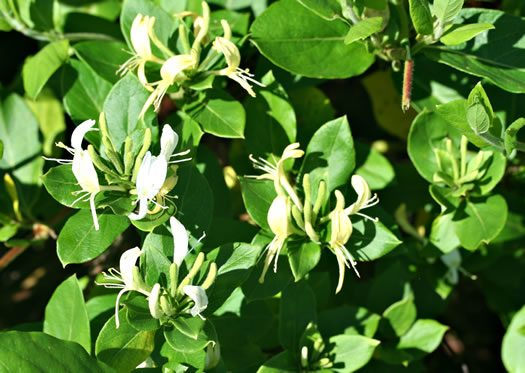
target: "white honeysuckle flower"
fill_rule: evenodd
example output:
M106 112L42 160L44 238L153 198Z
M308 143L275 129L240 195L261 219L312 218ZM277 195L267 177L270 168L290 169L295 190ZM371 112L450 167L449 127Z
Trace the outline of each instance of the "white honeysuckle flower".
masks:
M174 241L174 250L173 261L177 266L179 268L187 255L189 251L188 246L189 237L185 228L173 215L170 219L170 224Z
M188 296L194 301L194 305L190 311L191 315L194 317L197 315L204 320L204 317L200 313L206 309L208 305L208 299L204 288L200 286L187 285L183 287L183 292Z
M183 54L171 57L161 66L160 74L162 79L159 81L154 83L150 83L149 86L156 86L156 87L148 98L141 111L139 118L143 117L147 109L153 104L156 112L159 110L161 102L169 87L177 81L181 81L186 79L186 77L180 74L185 70L190 70L196 67L197 62L194 57L188 54Z
M290 216L290 198L283 195L278 195L272 203L268 211L267 218L268 223L271 230L275 235L271 242L265 247L266 256L263 270L259 279L259 283L263 283L267 271L274 257L275 257L274 268L274 272L276 272L279 255L284 243L288 236L292 234Z
M358 215L374 221L378 221L378 218L372 218L366 215L359 212L360 210L371 207L380 202L376 193L372 196L370 188L364 178L358 175L353 175L351 179L351 183L358 196L356 202L349 206L343 211L348 215Z
M355 260L346 248L345 245L348 241L352 233L353 229L350 219L343 209L345 202L343 195L339 190L335 190L335 194L337 202L336 207L330 214L331 226L331 237L329 242L330 248L337 258L339 269L339 280L336 290L336 294L341 290L344 282L345 266L349 268L352 267L359 278L360 276L356 266L357 262Z
M77 126L73 132L71 138L71 148L61 142L57 143L57 146L65 149L74 156L72 160L67 159L47 158L43 159L56 161L60 164L71 164L73 173L82 189L73 193L80 196L70 205L72 206L86 197L88 197L85 201L89 200L95 229L99 231L98 219L96 213L95 201L94 200L96 195L101 189L96 171L88 151L82 149L82 142L86 133L97 129L92 128L96 122L95 120L86 120Z
M212 72L213 74L218 75L226 76L240 84L249 94L250 96L255 97L256 95L252 88L254 87L248 83L251 82L265 88L265 85L252 78L254 75L250 73L248 69L242 70L244 69L239 68L241 58L240 57L240 53L236 45L224 37L217 36L214 41L212 48L216 51L222 53L226 59L227 67L217 71Z
M159 283L156 283L153 287L148 298L148 304L151 316L156 319L160 319L163 315L163 313L159 303L159 299L161 292L161 288Z
M143 159L137 175L136 186L136 191L138 198L139 210L138 214L132 213L127 216L132 220L140 220L146 216L149 202L152 202L158 205L154 200L162 187L165 181L167 173L167 164L166 160L163 156L155 157L148 151ZM165 208L163 205L161 208Z
M174 157L188 154L190 151L189 149L185 151L177 153L173 153L179 141L179 137L169 124L164 124L161 137L161 149L159 157L164 157L169 164L182 162L187 161L192 159L188 158L177 160L171 161L170 159Z
M110 268L107 273L103 273L105 280L109 280L114 282L102 283L100 284L107 288L112 288L121 289L117 296L115 308L115 315L116 327L119 328L119 322L118 313L121 295L128 291L137 291L149 297L150 292L139 285L142 281L141 279L134 279L134 269L137 259L141 256L143 252L139 247L135 247L126 251L121 255L119 269Z
M96 213L95 198L96 194L101 190L98 180L98 176L89 154L87 150L76 151L73 158L72 165L72 171L82 189L82 190L74 193L82 195L72 203L72 207L77 201L81 200L87 196L90 202L90 206L95 230L99 231L99 225Z
M123 75L129 71L137 70L137 75L141 83L148 89L148 83L145 74L145 64L149 61L159 63L159 65L163 61L152 54L149 35L152 31L155 23L155 17L149 16L144 16L140 13L135 17L130 30L130 40L135 53L135 54L122 65L117 72Z
M282 188L286 191L294 203L301 212L303 210L303 206L302 202L289 182L284 168L284 164L287 159L295 159L300 158L304 155L304 151L298 149L300 145L299 143L294 143L289 145L285 148L279 161L275 165L268 161L262 158L255 159L251 153L249 157L253 163L253 167L261 170L266 173L255 177L258 179L268 179L273 181L275 190L278 194L282 194Z

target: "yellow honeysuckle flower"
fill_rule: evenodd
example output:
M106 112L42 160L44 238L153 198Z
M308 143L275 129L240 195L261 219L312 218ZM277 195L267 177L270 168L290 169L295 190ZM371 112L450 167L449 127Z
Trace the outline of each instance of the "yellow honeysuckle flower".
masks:
M190 70L194 68L198 62L194 58L194 57L188 54L183 54L181 55L176 55L168 59L161 67L160 74L162 79L159 81L154 83L150 83L149 86L156 86L156 87L148 98L141 111L139 118L142 118L149 106L154 105L155 111L159 111L160 104L169 87L179 81L186 80L185 76L180 74L185 70Z
M279 255L284 243L288 236L292 234L290 216L290 198L283 195L278 195L271 204L267 215L267 219L270 229L275 235L275 236L265 249L266 253L265 261L262 273L259 279L259 283L263 283L267 271L274 257L275 257L274 268L275 273L277 270L277 264Z
M288 159L295 159L300 158L304 155L304 151L298 149L300 145L299 143L294 143L289 145L285 148L279 161L274 164L262 158L257 159L250 154L249 158L253 163L254 168L259 169L266 173L255 177L258 179L268 179L273 181L275 189L278 194L283 194L283 188L290 197L299 210L303 211L303 204L294 189L289 182L284 167L284 162Z
M132 24L130 32L130 38L135 54L122 65L117 72L123 75L130 71L137 69L137 75L141 83L147 88L148 84L145 74L145 64L149 61L158 63L162 63L162 61L154 55L151 50L150 39L149 35L153 32L155 22L155 18L151 16L144 16L139 13L135 18Z
M254 75L250 73L248 69L242 70L244 69L239 68L241 58L240 57L240 53L236 45L226 38L218 36L214 40L212 48L218 52L223 54L227 63L227 67L217 71L214 71L213 74L226 76L240 84L242 88L246 90L250 96L255 97L256 95L252 88L254 87L248 82L254 83L262 87L266 86L252 78Z

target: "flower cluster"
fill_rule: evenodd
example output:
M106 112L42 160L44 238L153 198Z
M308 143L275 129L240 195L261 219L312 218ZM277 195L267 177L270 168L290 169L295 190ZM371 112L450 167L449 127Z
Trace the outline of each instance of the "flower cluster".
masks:
M186 256L189 252L188 247L188 235L185 228L175 217L170 217L170 224L174 242L173 262L170 268L170 288L163 288L158 282L150 288L145 282L136 263L144 251L137 247L125 251L121 256L119 270L111 268L107 273L103 273L105 282L98 284L110 288L120 289L117 298L115 308L115 318L117 329L119 325L119 319L118 314L121 296L126 292L131 291L139 292L147 297L151 316L164 322L184 314L189 314L193 317L198 316L204 319L201 313L207 308L208 302L206 291L214 282L217 271L215 263L211 264L207 277L201 285L193 285L192 282L200 270L204 260L204 254L200 253L186 276L182 281L178 281L179 272Z
M174 16L181 19L186 16L192 16L194 20L193 25L194 40L191 48L185 24L181 23L179 27L179 38L185 52L181 54L176 54L167 47L158 37L155 31L155 17L139 14L138 13L132 24L130 32L130 39L134 55L120 67L117 73L125 74L129 71L137 70L137 75L143 86L151 92L138 117L143 117L151 104L158 111L163 98L170 87L174 85L179 85L199 74L203 77L214 75L226 76L240 84L251 96L255 96L251 83L264 86L253 78L253 74L240 68L240 53L237 47L231 40L232 34L230 26L226 20L220 20L224 32L223 36L216 37L207 56L201 61L202 46L207 44L211 38L208 32L210 20L210 9L206 2L202 4L203 16L188 11ZM149 82L146 76L145 67L148 62L160 65L160 80L155 82ZM217 56L223 54L227 67L216 70L208 70L208 68L216 63ZM155 56L152 51L151 42L165 55L163 57Z
M275 190L277 194L268 211L267 219L270 229L275 236L265 249L266 256L262 273L258 281L263 282L270 264L274 259L274 272L277 272L277 263L279 255L287 239L292 235L305 236L314 242L320 243L319 227L324 223L330 223L330 240L325 243L336 256L339 267L339 280L336 290L336 294L341 290L344 279L345 266L349 268L352 267L359 277L356 267L356 261L345 246L352 234L353 228L350 216L357 215L374 221L378 220L359 212L378 203L377 195L373 195L366 181L360 175L352 175L351 184L357 194L357 201L345 208L345 200L343 195L339 190L335 190L336 206L327 216L318 217L321 207L325 203L326 185L321 181L318 190L316 201L312 201L309 173L304 175L303 182L304 202L300 197L295 187L291 183L285 170L285 160L302 158L304 153L296 142L285 148L280 159L274 163L262 158L257 159L250 155L254 168L262 170L264 174L255 177L259 179L267 179L273 181Z
M190 160L191 158L172 159L188 154L189 150L178 153L174 152L179 140L177 135L168 124L164 125L161 137L161 149L158 156L153 156L149 150L151 142L151 133L149 129L145 130L144 145L137 156L131 149L131 140L129 136L126 140L125 148L123 156L116 151L107 129L104 113L101 113L99 123L106 159L102 158L92 145L88 145L87 149L82 149L82 143L87 132L97 130L95 120L86 120L76 127L71 136L71 147L67 146L60 142L55 145L65 149L73 155L73 159L43 158L55 161L61 164L72 164L72 171L81 189L72 193L80 196L68 206L73 206L80 201L89 201L95 229L99 230L95 199L98 193L105 191L117 191L136 199L133 203L139 205L138 212L131 212L128 217L132 220L141 220L148 214L154 214L167 207L163 205L165 200L169 199L168 194L176 185L178 178L176 174L177 166L172 164ZM97 169L104 175L108 185L100 185ZM154 205L153 210L149 209L150 202Z

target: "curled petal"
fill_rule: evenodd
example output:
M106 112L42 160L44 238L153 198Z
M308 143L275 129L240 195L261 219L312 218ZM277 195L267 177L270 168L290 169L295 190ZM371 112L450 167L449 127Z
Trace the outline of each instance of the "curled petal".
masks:
M179 268L188 253L188 235L186 230L182 223L181 223L174 217L170 217L170 224L174 241L174 256L173 261Z
M142 251L139 247L135 247L126 251L121 255L120 262L120 271L125 287L130 290L134 290L133 271L133 267L134 269L137 259L142 255Z
M345 210L348 215L355 214L367 204L371 197L371 192L369 187L365 179L358 175L353 175L351 179L351 183L358 196L356 202L350 206Z
M190 311L192 316L198 315L202 318L203 317L199 314L206 309L208 304L208 299L206 294L204 288L200 286L186 285L183 289L184 293L188 296L194 301L195 305Z
M171 125L166 124L163 128L161 139L161 149L159 157L163 156L166 160L168 162L174 151L177 145L179 138L177 134L170 126Z
M90 131L95 124L95 120L86 120L76 127L72 134L71 141L71 145L75 152L76 151L81 151L82 149L81 145L84 137L87 132Z
M139 210L138 214L134 213L130 213L127 217L131 220L140 220L144 218L146 216L148 207L148 200L145 198L143 198L139 200Z
M159 283L156 283L153 287L148 299L148 303L150 312L153 318L158 319L162 317L163 313L159 303L159 299L161 288Z

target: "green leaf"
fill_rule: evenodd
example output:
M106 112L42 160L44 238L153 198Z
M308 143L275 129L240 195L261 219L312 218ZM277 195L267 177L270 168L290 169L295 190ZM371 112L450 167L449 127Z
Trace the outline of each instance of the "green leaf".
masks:
M413 295L411 295L389 306L383 313L380 328L381 335L388 337L400 337L405 334L416 320L417 311Z
M234 290L242 284L248 277L256 263L259 254L261 250L260 246L243 243L235 243L231 244L224 244L219 247L218 252L218 257L214 260L218 267L218 275L208 295L209 304L208 305L208 310L211 311L222 306L226 299L228 299Z
M31 214L34 202L38 199L41 182L40 178L42 173L43 160L40 156L42 150L42 146L39 137L39 132L38 123L34 115L21 97L13 93L3 98L0 107L0 141L2 141L4 147L3 156L0 162L0 169L10 173L14 180L17 188L18 197L23 208Z
M413 325L407 333L401 337L397 345L397 349L413 349L425 352L426 353L430 353L436 349L440 344L444 334L447 331L448 327L434 320L424 319L418 319Z
M79 343L89 354L91 350L90 326L86 306L80 285L75 275L72 275L57 287L47 305L45 311L45 318L43 328L43 332L60 339Z
M367 70L374 60L374 56L366 51L366 47L358 42L348 46L343 43L345 37L348 32L348 26L341 20L327 21L314 14L294 0L284 0L273 4L256 19L251 27L253 41L261 53L276 65L288 71L308 77L323 78L345 78L358 75Z
M508 155L516 148L517 141L517 134L520 129L525 126L525 118L520 118L515 120L511 125L507 127L504 137L505 149Z
M197 339L190 337L183 333L178 329L174 327L170 329L164 329L164 336L170 347L179 352L190 353L205 349L207 345L217 342L217 337L215 329L210 321L206 320L203 328L199 331Z
M307 242L289 242L287 243L289 264L296 282L299 281L318 264L321 256L321 246L314 242L309 241Z
M28 105L38 119L39 126L44 138L43 151L46 156L51 156L56 148L55 147L55 141L60 134L65 131L66 127L64 116L64 113L61 102L54 96L51 90L43 90L36 101L26 100Z
M147 270L145 274L144 279L147 285L152 286L156 283L160 282L160 278L165 276L169 271L172 260L168 260L168 256L173 257L173 236L164 226L160 226L146 236L142 245L143 254L142 259Z
M442 43L448 46L461 44L461 43L469 41L477 35L485 31L490 30L495 28L492 24L486 23L480 24L456 25L453 25L449 28L447 30L440 39Z
M126 62L130 58L129 54L125 52L126 48L125 44L121 42L93 41L86 41L75 44L74 48L79 58L101 77L114 85L121 78L116 73L120 66Z
M345 245L356 260L363 261L371 261L380 258L388 253L402 242L387 228L380 222L374 222L358 216L358 219L352 219L353 228L353 232L347 244Z
M28 59L24 64L22 73L25 91L31 99L36 99L41 90L49 79L60 67L64 63L68 57L69 41L64 39L49 44L42 49L34 56Z
M484 140L474 133L474 132L467 122L467 101L463 99L459 99L445 104L436 106L436 113L449 124L457 128L461 133L467 137L470 142L480 148L484 148L490 146Z
M36 372L44 373L49 371L68 373L107 373L114 372L111 368L93 358L78 344L73 342L61 340L41 332L23 332L12 331L0 333L0 345L3 347L0 350L0 359L3 370L23 373Z
M456 211L453 219L455 231L463 247L469 250L475 250L482 242L488 243L496 237L503 228L506 221L508 210L505 200L501 195L494 194L488 197L470 198L467 202L466 200L460 205Z
M294 373L298 372L297 364L290 351L284 351L274 356L269 360L264 363L257 371L257 373Z
M407 147L409 156L414 166L422 177L432 184L433 176L439 169L437 161L435 156L434 149L445 149L444 141L448 136L453 142L453 147L458 149L461 135L459 131L435 113L424 110L415 119L411 127L408 139L408 145Z
M521 38L522 30L525 25L525 20L496 10L480 9L465 9L461 11L458 23L465 24L475 24L488 23L494 25L495 29L487 33L481 33L468 43L458 46L440 46L436 45L425 47L423 51L427 57L455 68L468 74L485 78L502 89L515 93L525 93L525 70L521 62L521 56L525 47L525 40Z
M358 335L339 335L330 338L328 342L329 346L327 348L331 347L330 354L334 356L334 366L331 368L336 372L354 372L368 363L380 341L362 336Z
M200 237L205 232L207 232L212 220L214 203L212 190L206 179L198 170L195 166L189 164L179 167L177 173L179 178L176 186L170 194L178 197L175 201L179 214L178 218L188 231L195 237Z
M360 307L344 305L339 307L326 310L319 313L319 329L324 337L331 337L339 334L352 335L363 335L367 337L373 337L377 330L380 322L381 316L363 307Z
M65 206L77 208L89 208L89 202L79 201L73 205L73 202L78 199L78 195L72 194L82 189L78 184L78 182L73 173L71 165L60 165L56 167L50 168L48 172L42 176L43 183L49 194L56 200Z
M116 327L114 315L108 320L100 332L96 342L95 351L96 356L99 360L104 362L119 372L131 372L138 365L147 359L153 351L155 331L141 331L134 328L127 322L126 315L126 310L122 309L119 313L119 328Z
M268 180L258 180L254 178L244 177L239 177L242 195L245 207L251 218L262 228L269 229L267 218L268 211L271 204L277 195L272 182Z
M59 74L60 76L60 85L63 98L64 109L71 116L73 120L80 121L91 119L98 119L99 115L103 110L104 101L111 88L111 84L98 76L94 71L83 62L75 60L70 60L62 69Z
M387 158L373 148L366 144L361 142L355 141L356 157L357 164L354 173L363 177L367 182L371 190L375 190L382 189L392 182L395 176L394 169Z
M476 183L474 191L478 192L482 195L488 195L498 184L504 176L506 168L506 157L501 152L483 151L483 160L480 167L480 171L485 171L482 177L474 183ZM467 173L471 170L467 165ZM472 159L471 162L475 162Z
M365 39L380 30L382 26L383 21L383 17L373 17L369 18L365 18L358 23L352 26L349 31L344 40L344 43L347 45L352 43L356 41Z
M521 373L525 372L525 335L523 332L525 325L525 307L522 307L514 316L504 335L502 345L501 355L505 367L509 373Z
M57 254L63 266L73 263L82 263L93 259L102 253L130 224L129 220L126 216L122 216L109 214L98 214L98 218L100 229L96 231L93 224L93 219L89 210L81 210L70 217L60 232L57 242Z
M276 81L273 74L270 70L260 81L267 87L260 89L256 98L250 98L245 101L245 105L247 117L245 133L247 150L252 154L263 155L266 153L270 153L280 156L285 147L296 140L296 118L294 110L288 99L288 95L281 85Z
M494 120L494 113L488 97L480 81L469 94L467 102L467 121L469 125L476 134L481 134L487 132L490 128Z
M341 15L341 6L337 0L297 0L299 3L318 16L323 18L329 21L336 19L338 14Z
M464 2L464 0L435 0L433 6L434 4L434 12L443 25L447 24L454 20L454 19L460 12Z
M123 150L125 139L129 134L133 142L133 151L137 153L142 146L144 134L146 127L153 129L151 124L156 116L150 108L143 119L139 119L138 116L150 94L142 85L134 74L128 74L116 83L108 93L103 105L103 110L106 114L106 118L109 134L114 145L118 152ZM154 135L157 132L153 131Z
M324 180L326 184L328 194L341 185L346 184L355 167L355 150L353 144L353 140L349 124L345 116L333 120L326 123L316 131L307 147L298 180L302 180L304 174L310 173L311 192L312 200L315 201L320 180Z
M454 231L453 218L453 213L447 213L449 214L440 215L433 220L429 241L433 244L440 250L445 254L449 253L460 246L461 244L456 234L450 234Z
M6 224L0 228L0 242L5 242L12 238L17 232L19 228L19 224Z
M315 295L306 281L294 283L290 283L282 292L280 314L279 338L282 346L293 354L297 354L301 346L299 346L299 340L304 330L309 323L317 321L316 306L316 302Z
M212 90L211 93L208 92L202 104L194 111L192 111L192 118L202 125L204 131L220 137L231 138L244 138L244 131L246 116L244 109L241 104L224 91L218 90Z
M179 317L173 321L173 324L176 329L187 337L189 337L196 340L198 338L200 331L204 328L205 321L197 317L189 317L185 318L183 317Z
M429 4L427 0L409 0L409 10L413 25L417 32L422 35L430 35L433 31L433 25L432 16L430 10Z
M41 31L52 31L54 27L53 17L54 7L54 0L18 0L17 3L22 20L29 28Z

